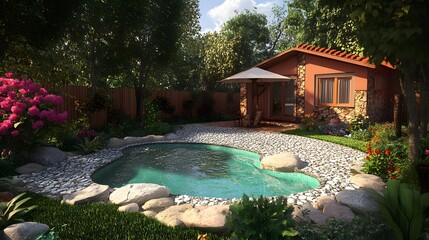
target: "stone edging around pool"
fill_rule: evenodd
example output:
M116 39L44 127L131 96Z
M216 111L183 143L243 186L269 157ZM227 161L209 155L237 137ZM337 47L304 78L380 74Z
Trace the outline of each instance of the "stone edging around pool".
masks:
M302 160L308 164L301 172L317 177L321 184L318 188L303 192L288 195L288 204L297 204L312 203L320 196L334 196L343 189L352 190L359 188L348 181L350 174L350 169L353 164L361 162L365 154L359 151L338 145L308 138L283 134L248 131L244 129L238 129L215 127L199 124L185 125L174 134L169 134L164 137L158 136L155 142L154 135L135 139L141 139L140 143L129 144L121 148L106 149L90 155L70 157L65 161L47 168L43 171L20 175L15 177L24 182L29 190L51 197L57 198L80 190L92 184L91 174L97 169L122 156L121 150L128 147L148 143L173 142L214 144L241 149L258 153L263 157L287 151L294 153ZM176 204L191 203L198 205L209 205L228 204L239 199L229 199L198 197L180 195L175 197Z

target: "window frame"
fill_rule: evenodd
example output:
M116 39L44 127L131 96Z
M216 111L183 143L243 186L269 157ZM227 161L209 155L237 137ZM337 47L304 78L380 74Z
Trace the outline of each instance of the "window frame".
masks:
M346 73L348 74L330 74L316 75L315 78L315 100L316 106L327 107L354 107L354 79L353 74ZM333 103L321 103L321 79L332 79L334 80L333 87ZM338 103L339 101L339 91L338 93L339 85L339 79L341 79L342 78L346 78L350 79L349 96L349 103Z

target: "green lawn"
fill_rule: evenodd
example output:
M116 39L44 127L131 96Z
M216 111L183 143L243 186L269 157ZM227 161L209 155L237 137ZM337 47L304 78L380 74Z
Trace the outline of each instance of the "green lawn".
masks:
M324 134L321 133L316 131L309 131L301 129L295 129L291 130L287 130L282 132L282 133L306 137L320 140L334 143L352 148L364 152L366 152L366 147L368 143L364 141L357 140L349 138Z
M29 213L25 220L30 221L34 221L44 223L50 226L59 235L59 239L66 239L70 240L77 239L150 239L176 239L180 240L187 239L197 239L198 234L206 233L197 230L183 227L178 227L174 228L166 226L153 219L147 217L140 213L125 213L117 211L118 205L97 203L96 204L74 205L61 204L59 200L53 200L34 193L28 193L28 196L32 197L28 205L38 205L38 207ZM220 239L229 239L229 236L222 236L214 234L209 234L209 239L213 240Z

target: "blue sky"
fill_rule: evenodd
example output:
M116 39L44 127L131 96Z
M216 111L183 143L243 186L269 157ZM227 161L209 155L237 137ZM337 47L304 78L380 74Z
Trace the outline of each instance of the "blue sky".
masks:
M200 20L202 32L212 31L220 29L222 24L235 15L235 11L241 12L246 9L253 10L255 7L258 12L268 15L271 11L272 7L276 4L280 5L284 0L200 0L200 13L201 15Z

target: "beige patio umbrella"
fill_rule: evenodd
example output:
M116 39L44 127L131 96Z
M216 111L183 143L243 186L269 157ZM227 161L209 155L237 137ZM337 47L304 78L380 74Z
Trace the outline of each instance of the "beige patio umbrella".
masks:
M251 92L250 90L251 95L247 104L249 104L249 115L253 120L255 115L254 110L258 109L258 105L254 106L256 103L255 98L257 98L259 94L258 85L257 83L275 82L292 80L292 78L277 74L257 67L253 67L249 69L241 72L219 81L219 82L224 83L251 83ZM242 114L246 115L247 111L241 111L241 115ZM264 88L262 92L266 89Z

